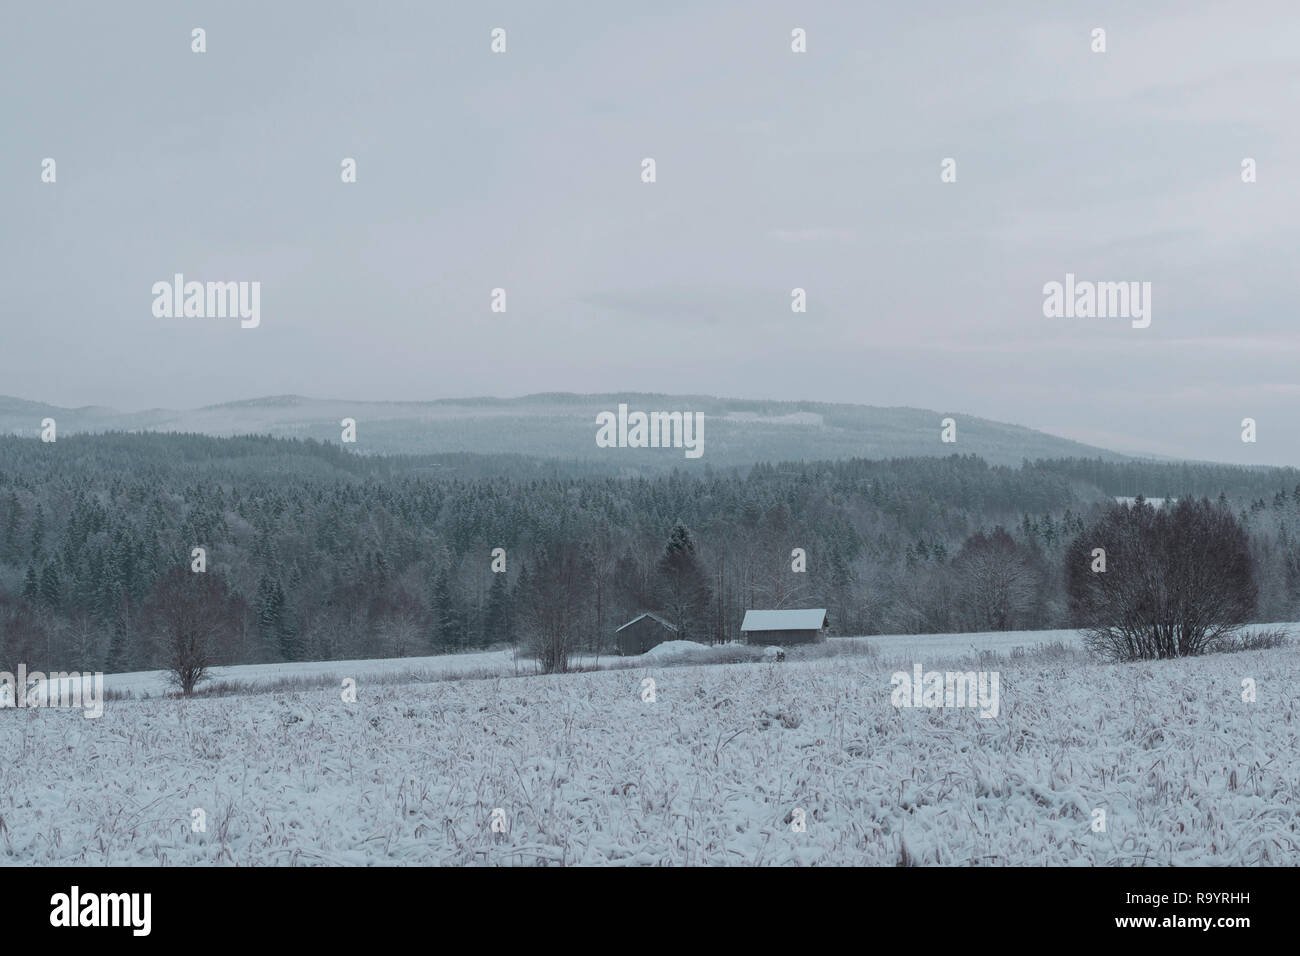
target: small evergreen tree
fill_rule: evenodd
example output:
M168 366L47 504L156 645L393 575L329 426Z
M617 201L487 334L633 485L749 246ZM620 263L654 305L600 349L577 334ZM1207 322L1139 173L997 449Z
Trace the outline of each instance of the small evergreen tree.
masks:
M509 641L511 622L510 594L505 573L494 573L489 590L483 628L485 645L503 644Z

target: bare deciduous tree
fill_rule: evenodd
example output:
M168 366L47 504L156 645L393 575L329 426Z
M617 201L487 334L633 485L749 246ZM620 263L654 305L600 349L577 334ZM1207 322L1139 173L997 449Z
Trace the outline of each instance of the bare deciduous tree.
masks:
M952 564L958 576L961 599L961 617L965 627L975 631L1004 631L1027 627L1041 590L1039 576L1028 550L1019 546L1005 529L999 527L989 534L980 532L967 539Z
M1182 657L1214 651L1254 614L1257 598L1254 565L1246 532L1229 510L1206 501L1181 500L1171 509L1156 509L1140 499L1131 507L1119 505L1073 541L1066 555L1066 579L1072 615L1085 632L1085 645L1112 661ZM1100 552L1104 550L1105 570L1100 570Z
M224 645L230 637L235 624L225 583L214 572L194 573L183 567L175 569L158 581L145 608L146 617L155 638L162 663L172 681L186 697L192 695L195 686L207 677L210 669L221 657Z
M581 548L573 542L560 542L546 548L531 569L520 598L518 618L527 654L534 658L544 673L568 672L571 657L578 644L591 570Z

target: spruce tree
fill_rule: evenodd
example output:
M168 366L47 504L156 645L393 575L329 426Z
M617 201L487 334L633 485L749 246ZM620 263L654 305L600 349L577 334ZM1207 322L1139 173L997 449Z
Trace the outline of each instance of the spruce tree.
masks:
M696 557L694 541L685 525L679 522L673 527L657 569L660 584L659 591L662 607L678 630L676 637L681 640L703 639L706 632L705 613L711 594L707 579Z
M492 577L492 581L489 591L484 621L484 645L490 645L508 642L510 626L510 595L505 573L495 573Z
M61 584L57 570L52 563L47 563L42 572L40 580L39 597L43 606L52 610L57 610L61 602Z

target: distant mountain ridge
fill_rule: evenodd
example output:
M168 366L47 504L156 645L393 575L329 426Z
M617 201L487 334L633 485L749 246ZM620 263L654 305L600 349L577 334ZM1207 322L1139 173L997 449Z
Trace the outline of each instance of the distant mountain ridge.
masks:
M801 401L771 401L647 393L541 393L515 398L484 397L407 402L318 399L295 395L268 396L184 410L156 409L126 413L101 406L70 408L0 396L0 433L37 436L42 418L55 418L60 434L113 431L191 432L215 436L262 434L340 442L342 418L356 419L357 451L374 454L420 454L461 452L485 455L509 453L542 458L607 462L634 472L653 473L674 468L732 467L761 462L976 454L992 464L1018 465L1023 459L1081 457L1127 460L1128 456L1022 427L952 412ZM597 413L616 410L623 403L632 411L700 412L705 416L703 456L688 460L680 448L599 448L595 443ZM956 420L957 442L940 441L942 419Z

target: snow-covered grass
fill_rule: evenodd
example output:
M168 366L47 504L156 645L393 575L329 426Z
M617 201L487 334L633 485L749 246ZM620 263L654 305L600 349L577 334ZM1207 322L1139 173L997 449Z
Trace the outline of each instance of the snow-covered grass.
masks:
M505 649L435 656L243 665L212 669L208 689L217 693L310 689L336 685L345 677L361 680L393 682L524 676L537 673L534 663ZM793 660L838 656L879 656L886 663L939 654L951 659L993 654L1007 656L1019 649L1030 651L1053 645L1080 646L1077 630L918 635L892 635L832 638L821 644L790 649ZM733 644L710 646L687 641L669 641L638 657L578 655L570 661L575 670L622 669L646 663L665 665L727 663L763 660L762 647ZM176 693L163 671L148 671L105 675L105 691L112 697L148 698Z
M492 677L531 673L534 669L530 662L520 661L517 667L510 649L484 652L435 656L248 665L214 668L210 673L212 683L243 690L272 689L319 686L326 680L335 687L343 677L375 680L394 677L412 681L448 679L459 676ZM105 675L105 691L110 695L141 698L165 695L176 691L169 683L165 672L149 671Z
M1063 640L1038 640L1049 650L1002 658L999 716L986 720L970 709L897 709L890 704L891 672L914 659L937 668L969 654L972 635L961 635L946 652L932 642L799 661L671 666L641 660L628 669L554 676L395 682L392 669L354 670L359 700L344 703L337 687L197 699L111 700L98 720L59 710L0 710L0 862L15 864L538 864L1058 864L1062 865L1297 864L1300 854L1300 654L1286 648L1128 665L1102 665L1059 655ZM489 825L494 807L503 809L508 832L495 834ZM1259 701L1242 702L1243 679L1255 679ZM1106 832L1092 832L1093 809L1106 810ZM806 811L807 832L792 830L795 808ZM206 833L191 828L195 808L205 811ZM645 677L655 680L655 701L642 700Z
M538 673L534 662L515 655L508 649L435 656L243 665L212 669L210 681L200 686L200 693L235 693L306 690L337 686L343 678L390 683L525 676ZM1027 654L1066 654L1074 648L1083 657L1080 633L1076 629L830 638L821 644L790 648L787 654L793 662L840 656L871 656L888 665L940 659L953 663L994 662ZM577 655L570 661L574 670L623 669L651 663L665 666L756 661L764 659L762 647L733 644L709 646L687 641L671 641L659 645L640 657L621 657L616 654ZM147 698L177 693L163 671L109 674L104 677L105 692L111 697ZM1253 625L1249 631L1277 630L1300 642L1300 623Z
M885 663L919 660L927 661L934 657L941 657L947 660L994 655L1008 658L1020 652L1031 653L1049 647L1083 648L1079 630L1064 630L1017 631L910 635L885 635L862 638L846 638L841 640L870 643Z

